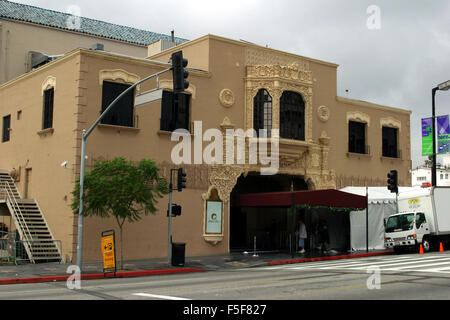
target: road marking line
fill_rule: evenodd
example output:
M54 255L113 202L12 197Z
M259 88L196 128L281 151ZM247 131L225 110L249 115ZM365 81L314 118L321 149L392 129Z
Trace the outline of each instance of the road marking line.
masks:
M192 299L178 297L168 296L163 295L159 295L143 293L135 293L132 295L138 296L154 298L162 299L167 300L190 300Z
M437 257L433 258L418 258L414 260L395 262L389 261L385 261L379 262L375 261L355 262L351 263L328 265L321 268L324 269L330 269L343 267L344 268L359 267L370 266L395 265L410 264L417 263L430 262L434 260L444 261L445 260L450 260L450 258L440 258Z

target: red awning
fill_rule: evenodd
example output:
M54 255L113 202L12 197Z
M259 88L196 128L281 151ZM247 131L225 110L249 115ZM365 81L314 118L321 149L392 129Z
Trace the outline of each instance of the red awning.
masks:
M353 194L332 189L328 189L324 190L311 190L288 192L281 192L261 193L238 195L235 199L234 205L244 207L289 207L293 204L298 205L318 206L340 208L366 208L366 197Z

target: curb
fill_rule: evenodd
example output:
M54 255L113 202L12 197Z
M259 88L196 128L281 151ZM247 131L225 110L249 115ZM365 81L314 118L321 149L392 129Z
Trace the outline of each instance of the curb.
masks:
M384 251L382 252L376 252L368 253L354 254L335 256L324 257L308 258L304 258L287 260L271 261L267 263L268 266L272 266L286 264L300 263L309 262L320 261L333 260L346 259L357 258L368 257L385 255L394 254L394 252L392 251Z
M168 269L154 270L136 271L132 271L116 272L115 275L112 273L84 274L79 275L81 280L90 280L112 278L138 277L155 275L172 274L178 273L201 272L206 271L206 269L198 268L182 268L180 269ZM0 279L0 285L14 284L37 283L50 282L67 281L69 277L73 277L73 275L66 275L62 276L54 276L38 277L20 278L4 279Z

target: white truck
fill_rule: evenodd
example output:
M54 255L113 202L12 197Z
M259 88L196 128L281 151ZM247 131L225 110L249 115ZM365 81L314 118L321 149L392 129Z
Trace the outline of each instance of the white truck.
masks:
M409 248L419 249L421 244L425 253L433 248L439 248L441 242L447 250L450 243L450 187L431 187L429 188L422 188L400 193L398 197L398 213L391 215L385 224L385 247L394 249L397 253Z

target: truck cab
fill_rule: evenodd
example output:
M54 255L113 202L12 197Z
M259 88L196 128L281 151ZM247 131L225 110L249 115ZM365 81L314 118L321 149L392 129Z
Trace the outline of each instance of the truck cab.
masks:
M403 249L412 248L417 249L422 244L424 252L428 252L430 249L430 244L428 235L430 234L430 227L424 212L405 212L392 215L387 220L385 227L385 248L394 248L394 251L399 252Z

